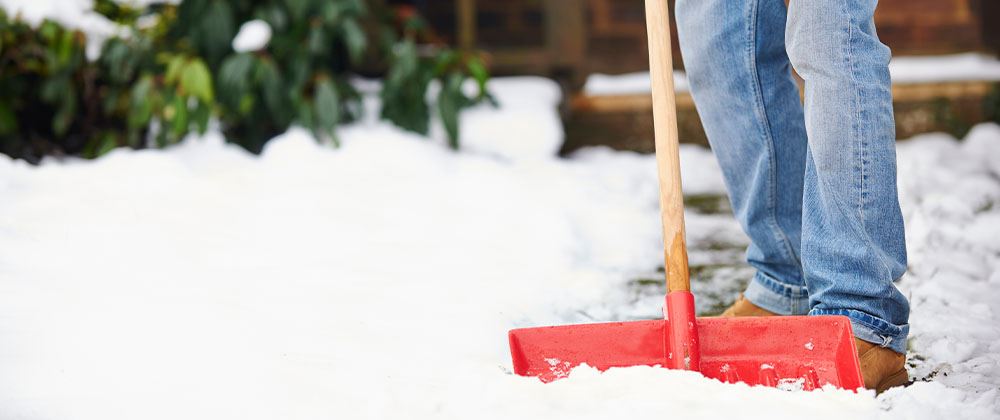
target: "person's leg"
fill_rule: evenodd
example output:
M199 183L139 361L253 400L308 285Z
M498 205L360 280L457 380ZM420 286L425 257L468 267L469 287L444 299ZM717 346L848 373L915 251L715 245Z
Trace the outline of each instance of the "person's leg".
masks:
M713 150L720 162L735 215L752 241L747 253L747 261L758 270L745 293L746 298L761 308L780 314L804 314L810 309L799 257L800 248L801 211L807 140L802 107L786 53L784 32L787 11L783 0L677 0L676 13L680 45L694 100Z
M803 199L802 258L812 315L836 314L849 316L857 338L905 353L909 310L908 302L892 283L905 273L906 263L903 222L897 198L894 127L889 69L890 50L879 41L874 29L873 16L877 0L791 0L786 34L789 57L796 70L805 80L805 114L809 147Z

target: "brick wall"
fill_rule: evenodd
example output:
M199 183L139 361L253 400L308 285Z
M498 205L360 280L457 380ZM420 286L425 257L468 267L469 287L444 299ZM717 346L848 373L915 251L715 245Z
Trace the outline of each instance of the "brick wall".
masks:
M1000 52L1000 0L880 0L875 19L880 39L893 49L894 54L905 55L943 54L967 51ZM646 69L646 58L641 54L646 48L642 0L589 0L589 69L596 72L615 73ZM682 66L679 53L675 50L675 64Z
M485 49L519 47L542 47L545 43L545 21L543 0L514 0L492 1L481 0L476 2L476 30L477 46ZM456 0L432 0L423 2L422 12L436 32L452 45L457 42Z
M880 0L876 16L876 25L881 40L892 48L895 54L934 54L973 50L989 50L994 48L988 42L987 29L996 30L984 26L987 11L983 8L984 3L996 3L998 0ZM993 15L994 21L1000 17Z
M581 62L573 64L577 73L617 73L645 70L647 66L643 0L586 0L574 2L565 0L512 0L496 1L478 0L476 4L476 45L487 51L535 48L536 54L525 54L524 71L535 73L543 71L548 64L538 64L547 42L552 42L551 30L546 29L547 24L558 25L553 29L558 32L561 18L570 12L559 8L566 7L585 7L584 25L575 33L562 33L563 37L578 41L583 52ZM936 54L974 50L1000 52L1000 0L880 0L876 21L880 37L897 55ZM455 26L455 0L416 1L434 28L452 42L457 38ZM504 73L517 73L520 68L515 61L514 65L502 69ZM560 11L549 17L546 12L546 3L555 1L548 9ZM675 42L675 64L683 65Z
M620 73L644 70L648 68L647 45L645 28L644 5L643 0L588 0L588 51L586 64L588 72L611 73ZM671 27L673 39L674 59L675 67L681 67L680 51L676 41L676 29L672 21ZM673 1L670 1L671 20L673 20Z

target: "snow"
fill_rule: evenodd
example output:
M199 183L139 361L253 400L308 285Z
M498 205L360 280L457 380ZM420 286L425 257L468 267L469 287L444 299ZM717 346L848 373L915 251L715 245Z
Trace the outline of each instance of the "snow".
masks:
M500 113L488 106L475 107L460 114L460 137L463 149L478 154L491 156L510 161L547 160L556 156L563 142L563 131L558 109L562 96L560 88L549 80L541 77L521 76L494 79L490 86L490 91L504 111ZM470 80L465 87L474 88L474 84ZM439 127L436 131L439 137L444 134Z
M962 143L944 135L925 135L899 145L900 194L907 225L912 269L899 285L913 302L911 368L916 384L880 395L829 389L807 392L724 384L689 373L640 366L601 373L583 366L552 385L511 375L505 332L513 327L623 319L656 312L654 300L633 300L627 282L661 264L655 161L651 156L593 148L559 160L550 154L561 135L553 108L555 85L535 79L500 79L490 83L504 107L481 106L462 118L469 148L457 153L384 123L366 121L341 129L342 148L319 144L305 130L293 129L273 140L259 158L224 143L217 132L165 150L118 150L96 161L50 160L37 167L0 157L0 372L0 418L34 419L502 418L802 418L936 418L956 413L973 419L1000 415L1000 153L1000 125L978 125ZM731 216L687 213L692 262L709 257L697 250L722 240L745 245ZM682 175L687 193L721 194L722 178L707 149L682 147ZM515 138L508 142L494 130L506 130Z
M563 131L558 108L562 95L562 90L549 79L535 76L513 76L491 79L488 90L504 112L498 112L494 107L484 104L463 110L459 115L460 147L465 151L506 161L528 161L549 160L556 157L563 142ZM363 97L366 123L375 123L381 106L378 96L382 86L381 80L356 77L349 82ZM447 145L446 133L437 115L433 114L428 137L434 142L441 145ZM441 86L437 80L432 80L424 100L430 104L435 103ZM472 98L478 94L478 86L475 81L470 79L463 86L464 93Z
M250 52L260 50L266 47L270 40L272 35L271 27L264 20L255 19L242 24L237 34L232 41L232 47L235 52Z
M648 71L630 73L615 75L596 73L589 75L585 83L583 90L585 94L594 96L611 95L643 94L651 92L651 85L650 76ZM689 89L685 71L675 70L673 74L675 92L687 92Z
M273 140L259 158L223 142L217 131L166 150L116 151L98 161L49 160L37 168L0 156L0 373L0 419L507 418L801 418L804 412L811 418L996 418L1000 407L1000 125L980 124L962 142L941 134L922 135L898 145L900 198L906 221L910 269L899 285L913 303L909 360L913 384L878 396L831 389L809 392L724 384L689 373L640 366L601 373L583 366L551 385L511 375L505 332L512 327L653 317L660 313L662 286L635 290L632 279L654 277L662 259L654 158L602 148L579 150L569 159L555 159L563 135L556 107L558 86L541 78L497 78L490 87L502 107L478 106L461 115L462 152L447 151L439 123L429 141L372 119L340 129L341 149L320 144L302 129L293 129ZM91 11L92 0L0 0L0 7L35 24L47 17L88 34L88 57L95 57L102 41L122 29ZM747 241L730 215L687 211L686 216L691 264L732 264ZM1000 79L996 58L966 55L894 59L891 70L896 83ZM712 196L725 191L717 163L705 148L681 146L682 177L686 194ZM751 272L741 266L726 266L693 284L701 308L731 299ZM585 88L588 95L648 93L648 72L616 76L592 75ZM267 44L269 29L256 24L242 30L233 48L259 49ZM675 72L676 90L686 91L686 77Z
M889 66L892 79L894 83L918 83L968 81L1000 81L1000 61L994 56L977 53L964 53L951 55L931 56L896 57L892 59Z
M962 54L931 56L904 56L894 57L888 65L893 83L906 84L969 81L1000 81L1000 61L994 56L978 53L962 53ZM651 90L648 72L637 72L618 75L590 74L583 89L584 93L594 96L613 95L648 94ZM675 90L679 92L687 92L689 87L685 71L674 70Z
M920 135L899 147L899 183L901 203L906 221L910 269L900 286L910 297L912 308L911 323L912 347L919 356L912 371L916 376L933 378L933 383L967 390L966 401L997 410L1000 394L1000 292L995 280L1000 272L1000 126L992 123L976 126L961 143L943 134Z

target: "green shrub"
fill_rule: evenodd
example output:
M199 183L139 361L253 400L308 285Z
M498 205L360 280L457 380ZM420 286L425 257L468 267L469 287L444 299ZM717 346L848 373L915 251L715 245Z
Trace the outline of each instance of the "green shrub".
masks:
M983 111L984 117L987 121L991 121L1000 124L1000 83L995 83L989 94L987 94L983 101Z
M362 112L361 97L350 82L356 76L383 76L381 117L409 130L426 135L433 113L441 119L452 148L458 148L458 115L462 109L489 97L484 88L488 75L478 55L437 46L418 45L423 29L420 20L411 19L397 26L388 11L359 0L185 0L179 5L155 5L146 10L134 10L107 0L97 0L94 10L131 29L131 36L108 39L95 62L84 57L85 36L48 20L35 29L0 12L0 152L34 162L46 155L75 155L94 158L116 147L161 147L178 142L191 131L205 132L211 118L217 118L229 140L258 153L266 141L295 123L311 129L318 137L336 143L335 126L358 118ZM231 42L242 24L255 18L267 22L274 32L268 45L259 51L238 53L232 50ZM434 113L425 99L432 81L441 83ZM470 77L478 81L479 94L471 98L462 93L461 85ZM140 19L156 24L139 27Z

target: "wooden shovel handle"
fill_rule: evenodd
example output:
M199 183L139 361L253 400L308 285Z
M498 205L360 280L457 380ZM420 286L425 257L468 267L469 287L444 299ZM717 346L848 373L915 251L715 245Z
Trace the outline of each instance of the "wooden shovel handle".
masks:
M684 220L680 173L677 123L672 61L671 36L669 28L669 13L666 0L645 0L645 4L654 122L655 147L660 191L660 200L664 247L667 291L690 291L690 282L685 240Z

